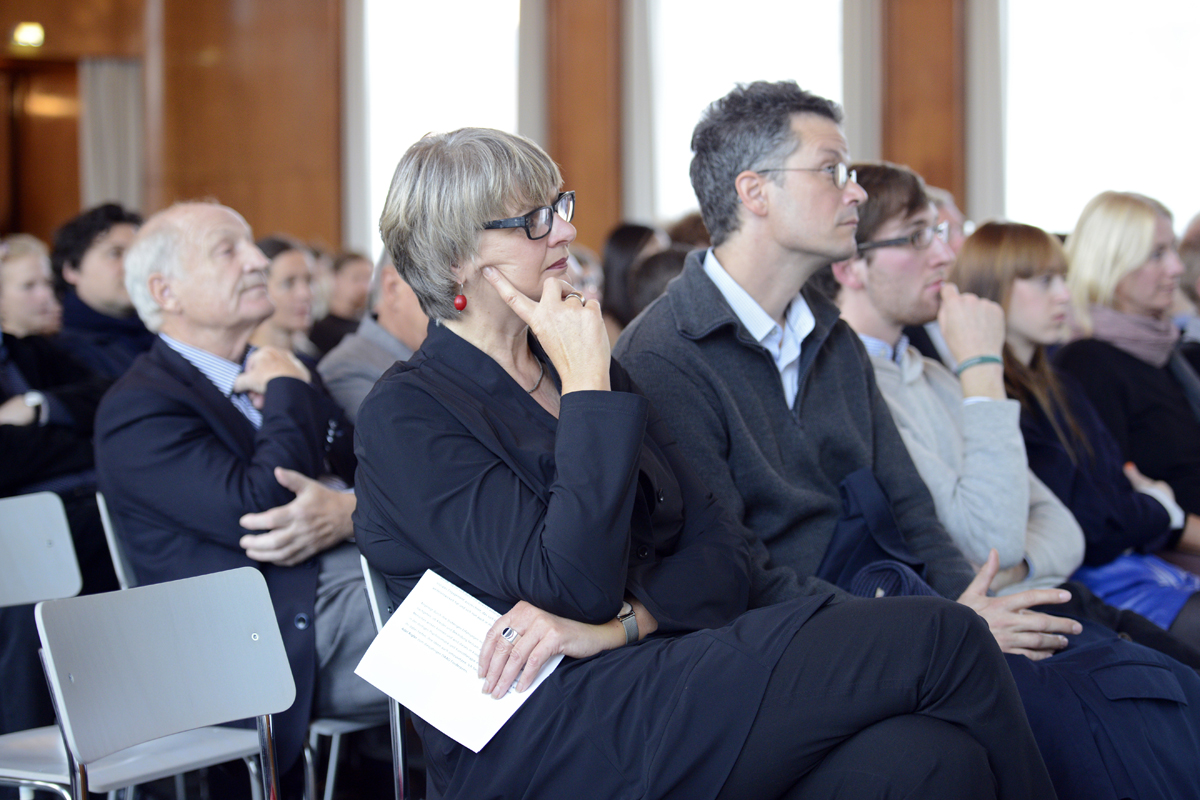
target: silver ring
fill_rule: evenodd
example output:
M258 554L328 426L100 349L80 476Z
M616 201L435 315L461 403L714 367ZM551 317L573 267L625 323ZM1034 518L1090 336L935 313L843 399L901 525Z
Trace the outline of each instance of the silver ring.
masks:
M572 297L579 299L581 303L581 306L586 306L586 300L583 295L577 292L571 292L566 295L564 299Z
M501 637L510 644L514 644L519 635L515 630L510 627L505 627L501 632Z

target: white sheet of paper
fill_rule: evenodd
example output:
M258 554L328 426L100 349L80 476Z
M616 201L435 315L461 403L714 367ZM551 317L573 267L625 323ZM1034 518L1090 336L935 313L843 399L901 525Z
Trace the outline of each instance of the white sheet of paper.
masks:
M390 618L356 667L356 673L443 733L478 753L562 661L561 654L547 661L531 688L520 694L512 688L499 701L482 693L483 678L477 677L477 663L485 635L500 614L431 571L427 571Z

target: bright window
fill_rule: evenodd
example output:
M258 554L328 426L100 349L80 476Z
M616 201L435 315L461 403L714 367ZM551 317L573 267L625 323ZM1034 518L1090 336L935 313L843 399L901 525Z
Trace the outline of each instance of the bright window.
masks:
M372 230L376 230L393 172L403 153L425 133L447 131L466 126L480 126L515 131L517 116L517 50L520 0L456 0L452 3L428 3L411 0L366 0L364 11L367 68L368 148L367 162ZM377 257L383 248L377 233L372 236L372 257Z
M1196 46L1195 31L1200 29L1200 5L1190 0L1132 3L1121 0L1007 0L1008 16L1006 159L1006 215L1012 220L1034 224L1055 232L1070 233L1086 202L1103 190L1135 191L1156 198L1172 210L1180 231L1200 208L1200 165L1196 141L1200 112L1188 89L1193 78L1200 73L1200 47Z
M742 81L792 79L805 89L841 103L843 94L842 65L842 0L806 0L786 3L768 0L649 0L649 32L652 84L655 215L659 221L670 221L698 207L688 176L691 133L706 106Z

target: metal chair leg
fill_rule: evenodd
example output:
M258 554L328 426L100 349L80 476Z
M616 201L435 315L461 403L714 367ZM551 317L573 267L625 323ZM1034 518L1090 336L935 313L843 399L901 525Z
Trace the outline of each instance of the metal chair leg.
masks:
M251 788L251 794L252 800L264 800L263 783L262 772L259 767L259 761L258 757L251 756L243 759L248 769ZM276 800L272 798L269 800Z
M262 715L256 718L260 750L262 754L261 775L264 796L269 800L279 800L279 769L276 756L273 726L273 719L271 715Z
M186 800L186 782L183 774L174 776L174 787L176 800Z
M34 800L36 792L40 791L56 794L64 800L72 800L73 795L69 788L58 784L40 781L27 781L17 784L19 800ZM14 785L6 781L0 781L0 786L9 786Z
M72 795L74 800L88 800L89 794L87 787L87 772L85 766L76 762L68 750L68 762L72 771L71 778L71 783Z
M342 734L332 734L331 739L330 752L327 770L324 796L324 800L332 800L333 798L341 746Z
M304 800L316 800L317 791L316 772L316 752L319 742L318 734L310 732L310 736L303 746L302 753L304 761Z

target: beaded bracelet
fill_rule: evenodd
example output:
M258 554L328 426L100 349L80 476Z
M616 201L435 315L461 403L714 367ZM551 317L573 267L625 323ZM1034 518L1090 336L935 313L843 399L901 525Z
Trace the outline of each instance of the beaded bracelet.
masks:
M967 359L958 365L955 371L956 375L960 376L966 370L974 366L984 364L1004 364L1000 357L992 355L981 355Z

